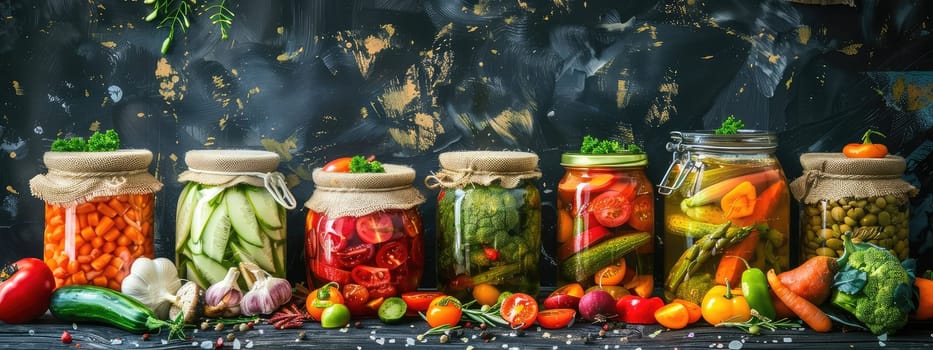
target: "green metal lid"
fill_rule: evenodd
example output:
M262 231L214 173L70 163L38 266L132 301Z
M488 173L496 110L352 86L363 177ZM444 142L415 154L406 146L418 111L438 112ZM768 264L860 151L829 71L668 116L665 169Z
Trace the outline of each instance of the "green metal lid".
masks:
M561 159L561 165L565 167L605 167L614 168L637 167L643 167L647 165L647 157L645 153L634 153L622 152L624 153L601 154L563 153Z

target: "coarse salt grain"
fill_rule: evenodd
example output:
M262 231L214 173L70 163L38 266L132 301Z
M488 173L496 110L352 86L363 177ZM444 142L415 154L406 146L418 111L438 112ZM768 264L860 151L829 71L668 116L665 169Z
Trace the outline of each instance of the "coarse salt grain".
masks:
M394 344L396 343L396 339L394 338L392 338L388 340L389 344Z
M788 337L784 337L783 340L783 342L788 343L790 343L794 340L792 338Z
M375 340L376 343L380 345L384 345L385 343L385 338L381 338L381 337Z
M465 337L462 337L460 338L461 342L466 343L470 340L469 339Z
M349 328L344 327L344 328L339 329L339 332L343 333L347 333L349 329Z
M742 342L737 340L732 340L734 341L729 342L728 347L729 349L734 350L740 349L743 347L743 343Z
M165 339L161 339L161 344L164 345L168 344L168 341Z
M118 338L114 338L116 339L111 339L110 344L113 345L122 345L123 343L122 339Z
M879 341L879 345L880 347L884 347L886 346L885 342L881 341Z
M204 341L200 343L200 348L203 349L213 349L214 347L214 346L213 342L209 341Z
M407 339L406 337L406 347L409 346L414 346L415 344L415 339L413 338L408 337Z
M235 350L237 350L241 349L241 343L239 339L235 339L233 342L232 347Z
M695 333L694 332L690 332L687 334L687 338L691 338L695 337Z
M35 331L32 329L31 328L28 332L29 335L35 335Z
M254 343L251 339L247 339L249 340L246 340L245 347L246 348L248 349L253 348L254 344Z

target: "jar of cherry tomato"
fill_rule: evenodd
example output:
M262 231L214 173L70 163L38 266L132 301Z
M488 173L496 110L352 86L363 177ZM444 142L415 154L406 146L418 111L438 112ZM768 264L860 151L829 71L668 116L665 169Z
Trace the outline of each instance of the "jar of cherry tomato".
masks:
M537 169L538 156L534 153L518 152L467 151L442 153L439 158L442 169L437 173L426 178L426 186L439 190L437 209L437 277L439 290L462 300L481 299L501 291L520 292L536 295L540 287L539 267L541 219L541 198L534 181L542 175Z
M682 298L699 303L713 284L724 284L727 279L732 286L737 286L746 266L743 259L753 266L766 271L772 267L779 273L789 267L789 193L782 168L775 155L777 136L768 131L738 130L737 134L716 134L710 131L671 132L672 141L667 144L667 150L673 153L673 160L659 186L659 191L664 197L664 255L666 276L664 288L666 299Z
M95 285L120 291L123 278L129 274L132 263L139 257L154 258L154 193L162 188L162 184L147 171L153 157L149 150L118 150L107 152L46 152L43 159L49 173L35 176L29 183L33 195L45 201L44 262L52 269L57 288L66 285Z
M384 164L385 173L355 173L326 171L320 168L314 170L312 174L315 185L315 191L305 205L309 210L306 222L306 248L308 283L318 286L334 282L340 287L351 313L356 316L372 316L385 298L399 295L417 289L424 267L423 226L418 207L425 199L412 185L415 175L413 168L398 165Z
M558 186L558 215L557 254L559 270L558 285L577 282L585 287L598 286L608 290L625 288L627 293L649 296L653 289L653 247L654 227L653 200L654 188L644 172L648 157L642 151L607 154L564 153L560 163L567 171Z

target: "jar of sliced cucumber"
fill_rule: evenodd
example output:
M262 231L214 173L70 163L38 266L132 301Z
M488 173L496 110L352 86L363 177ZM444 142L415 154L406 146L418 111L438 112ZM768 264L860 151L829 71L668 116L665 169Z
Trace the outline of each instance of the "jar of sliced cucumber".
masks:
M179 180L187 183L178 200L176 215L176 263L181 278L191 280L204 288L224 279L228 269L244 261L253 263L274 276L285 278L286 240L286 209L293 209L297 203L285 184L284 177L276 171L280 160L277 154L271 152L247 150L196 150L187 152L185 159L188 170L179 175ZM242 288L247 285L242 276L239 281Z

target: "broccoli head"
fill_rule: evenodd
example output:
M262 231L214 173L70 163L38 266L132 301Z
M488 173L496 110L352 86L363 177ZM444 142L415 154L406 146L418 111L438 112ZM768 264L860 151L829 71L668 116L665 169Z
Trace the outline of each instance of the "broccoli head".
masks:
M831 302L853 314L860 321L874 334L892 334L905 325L908 320L908 315L914 307L912 299L913 271L916 262L911 259L902 262L887 250L869 243L854 243L848 236L844 236L845 252L837 261L839 270L835 276L834 286L837 287Z

